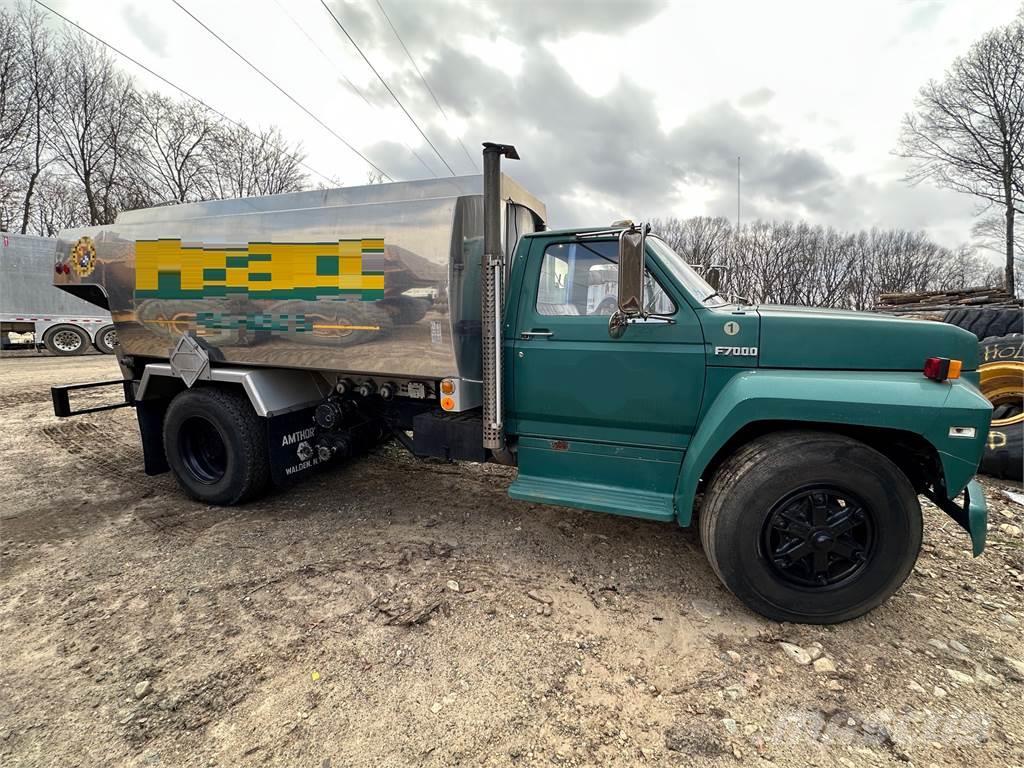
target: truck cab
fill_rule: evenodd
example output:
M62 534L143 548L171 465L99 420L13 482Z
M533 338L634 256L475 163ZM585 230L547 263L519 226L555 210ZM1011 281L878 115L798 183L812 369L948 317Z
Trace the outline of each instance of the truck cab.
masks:
M915 559L922 531L918 494L933 500L967 529L976 555L983 548L986 516L980 486L971 481L983 450L991 408L977 390L978 345L971 334L949 325L844 311L729 303L658 236L645 233L626 268L619 263L624 230L537 232L523 239L512 261L502 338L505 376L506 428L515 447L518 476L509 490L512 497L690 525L697 515L711 562L726 584L759 612L786 619L832 621L860 613L881 591L866 599L855 587L881 561L890 563L890 584L902 581ZM634 269L628 297L615 285L616 302L594 302L592 287L597 272L603 289L616 282L621 269ZM927 376L928 361L955 364L954 376Z

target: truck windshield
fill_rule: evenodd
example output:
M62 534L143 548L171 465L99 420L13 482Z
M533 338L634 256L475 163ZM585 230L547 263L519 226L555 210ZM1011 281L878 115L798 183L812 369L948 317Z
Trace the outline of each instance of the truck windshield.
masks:
M648 236L645 241L662 263L686 290L697 300L709 306L721 306L727 303L695 270L686 263L684 259L662 240L656 237Z

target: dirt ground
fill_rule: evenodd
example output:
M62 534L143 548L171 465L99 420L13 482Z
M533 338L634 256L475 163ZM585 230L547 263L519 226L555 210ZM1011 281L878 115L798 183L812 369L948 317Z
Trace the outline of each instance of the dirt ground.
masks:
M751 614L721 587L706 564L695 533L666 525L510 501L506 468L418 463L391 446L261 502L228 510L186 501L170 476L145 477L133 412L127 409L59 421L52 416L48 385L118 376L113 358L0 358L0 764L7 766L538 766L543 765L1024 766L1024 509L1000 492L1021 489L987 480L992 528L985 556L972 560L966 536L943 513L927 508L924 551L912 576L893 599L866 617L835 627L780 625ZM789 655L780 640L800 646Z

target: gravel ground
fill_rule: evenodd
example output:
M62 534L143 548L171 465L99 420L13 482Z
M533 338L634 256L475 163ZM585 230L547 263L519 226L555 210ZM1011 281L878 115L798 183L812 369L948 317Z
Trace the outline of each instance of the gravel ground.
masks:
M133 413L128 409L59 421L51 415L48 385L118 376L111 357L0 359L0 762L5 766L398 766L505 765L1024 766L1024 538L1024 509L1001 493L1017 488L987 480L992 528L985 556L972 560L966 537L943 513L927 508L924 550L911 578L893 599L866 617L835 627L780 625L750 614L717 583L693 533L670 526L512 501L505 494L511 475L504 467L420 463L389 446L288 491L240 508L216 509L185 500L169 476L145 477Z

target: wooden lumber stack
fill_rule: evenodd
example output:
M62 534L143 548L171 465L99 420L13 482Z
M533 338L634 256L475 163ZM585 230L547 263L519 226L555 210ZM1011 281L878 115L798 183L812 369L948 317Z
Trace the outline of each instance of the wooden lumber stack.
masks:
M1000 287L974 287L959 290L910 293L880 294L874 310L882 312L899 314L920 313L943 313L949 310L975 306L989 308L1019 308L1022 304L1021 300L1015 298Z

